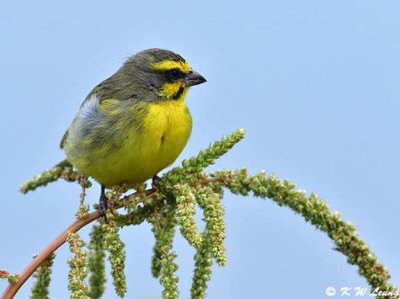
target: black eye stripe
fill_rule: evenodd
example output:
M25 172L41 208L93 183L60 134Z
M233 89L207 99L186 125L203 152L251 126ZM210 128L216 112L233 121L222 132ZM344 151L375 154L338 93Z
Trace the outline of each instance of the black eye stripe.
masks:
M184 71L183 73L179 68L175 68L165 71L166 77L171 80L174 81L178 79L183 78L185 75Z

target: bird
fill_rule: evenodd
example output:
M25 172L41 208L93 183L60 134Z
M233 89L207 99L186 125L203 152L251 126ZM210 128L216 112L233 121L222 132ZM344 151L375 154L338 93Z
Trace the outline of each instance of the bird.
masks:
M159 185L161 179L157 174L175 161L186 145L191 134L192 126L192 118L189 110L184 100L190 87L204 83L206 79L192 68L182 56L166 49L153 48L138 52L126 60L118 70L91 90L81 105L74 119L61 140L60 147L65 152L67 159L59 164L70 164L87 177L91 177L101 185L101 191L98 208L101 216L107 223L106 212L109 207L105 189L125 183L129 185L142 183L151 178L155 185Z

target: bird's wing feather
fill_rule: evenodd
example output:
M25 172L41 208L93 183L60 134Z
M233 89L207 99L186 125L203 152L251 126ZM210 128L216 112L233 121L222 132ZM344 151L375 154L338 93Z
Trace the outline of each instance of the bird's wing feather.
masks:
M63 137L60 143L60 148L63 149L65 143L68 137L69 132L72 125L76 120L78 117L89 118L93 117L93 115L97 113L97 109L99 101L96 95L92 93L91 92L82 104L78 113L72 123L63 136Z

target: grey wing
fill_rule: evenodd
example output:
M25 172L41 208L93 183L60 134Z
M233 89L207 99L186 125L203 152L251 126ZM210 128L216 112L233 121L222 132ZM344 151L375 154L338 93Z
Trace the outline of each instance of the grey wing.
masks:
M98 114L98 105L99 101L96 95L95 95L92 91L81 105L80 108L71 125L67 130L63 136L63 137L60 143L60 147L62 150L64 146L67 139L72 126L77 119L78 118L89 119L94 118L95 115Z

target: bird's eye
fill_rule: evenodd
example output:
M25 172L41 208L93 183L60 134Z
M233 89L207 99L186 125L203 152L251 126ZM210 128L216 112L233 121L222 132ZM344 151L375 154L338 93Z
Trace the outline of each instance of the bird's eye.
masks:
M176 68L172 69L166 71L166 76L171 80L176 80L183 77L184 75L184 74L179 68Z

